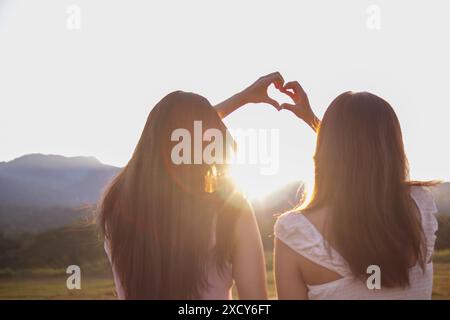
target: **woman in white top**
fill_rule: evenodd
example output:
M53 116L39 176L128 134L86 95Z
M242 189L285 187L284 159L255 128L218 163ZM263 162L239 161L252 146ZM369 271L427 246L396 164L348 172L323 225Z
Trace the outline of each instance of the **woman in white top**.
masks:
M303 207L284 214L278 220L275 227L275 270L278 299L431 299L432 290L433 266L431 260L434 247L437 224L434 214L437 210L432 196L427 187L432 184L408 181L408 167L399 122L392 107L381 98L366 92L359 93L345 92L338 97L330 104L321 123L312 111L306 94L296 81L284 85L283 91L294 99L295 105L285 104L283 108L290 110L318 132L316 151L314 156L315 168L315 183L311 201Z

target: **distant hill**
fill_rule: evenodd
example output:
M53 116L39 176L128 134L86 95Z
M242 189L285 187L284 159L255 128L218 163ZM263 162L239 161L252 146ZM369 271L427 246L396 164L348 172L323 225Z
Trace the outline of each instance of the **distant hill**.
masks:
M106 185L118 172L120 168L103 164L93 157L65 157L57 155L29 154L8 162L0 162L0 205L6 205L11 206L15 205L33 207L50 207L55 206L72 207L96 203L102 191Z
M8 234L27 233L38 233L67 225L78 219L92 216L92 209L85 205L95 204L109 181L119 172L120 168L104 164L92 157L67 157L56 155L29 154L8 162L0 162L0 233ZM256 200L252 203L261 228L261 232L264 240L268 245L272 242L273 224L277 215L291 209L298 204L302 194L302 182L295 182L275 191L262 200ZM450 183L444 183L432 189L440 212L450 217Z
M81 218L92 217L92 209L88 206L96 203L105 187L118 172L120 168L103 164L93 157L66 157L55 155L31 154L10 161L0 163L0 234L38 233L65 226Z
M93 222L94 215L94 211L92 207L73 208L63 207L49 207L45 208L37 207L27 207L15 205L13 206L0 206L0 235L32 234L36 234L68 225L76 221Z
M273 192L261 200L255 200L251 202L257 219L261 234L263 243L266 249L271 249L273 245L273 226L278 216L283 213L292 209L298 205L303 196L304 189L302 182L293 182Z
M434 198L435 200L439 211L445 215L450 217L450 182L445 182L433 188L432 187Z
M5 237L0 234L0 271L6 268L15 269L52 268L65 270L70 265L75 264L83 268L83 272L88 271L98 270L104 273L108 270L107 259L104 252L103 243L95 226L75 222L64 227L48 231L34 235L24 235L17 237Z

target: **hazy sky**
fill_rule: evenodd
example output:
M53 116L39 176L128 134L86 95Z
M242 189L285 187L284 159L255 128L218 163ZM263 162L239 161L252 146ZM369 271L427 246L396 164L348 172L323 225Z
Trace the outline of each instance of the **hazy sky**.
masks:
M7 161L24 154L37 152L67 155L92 155L109 164L124 165L135 146L150 109L162 96L176 89L196 92L205 96L214 104L248 85L260 76L278 70L289 80L298 79L308 93L313 107L320 116L335 96L346 90L368 90L390 101L400 119L414 179L450 179L450 104L448 100L450 68L450 1L421 1L298 1L196 1L28 0L0 1L0 161ZM286 111L278 113L267 105L252 105L233 114L226 122L230 127L249 128L279 128L282 140L280 162L283 180L311 175L314 136L307 127ZM77 5L81 10L81 30L67 29L68 5ZM377 5L380 10L380 30L374 30L367 27L368 5Z

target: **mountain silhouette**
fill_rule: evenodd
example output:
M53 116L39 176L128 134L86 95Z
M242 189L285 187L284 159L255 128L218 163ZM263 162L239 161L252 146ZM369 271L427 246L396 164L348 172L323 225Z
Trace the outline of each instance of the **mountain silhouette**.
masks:
M96 203L106 185L118 172L120 168L104 164L92 157L67 157L56 155L29 154L8 162L0 162L0 205L15 205L35 207L49 207L56 206L73 207Z
M56 155L30 154L18 158L8 162L0 162L0 233L36 233L50 229L64 226L80 218L92 216L92 207L85 205L95 205L107 185L120 170L120 168L104 164L93 157L67 157ZM303 191L303 184L299 182L294 182L274 191L263 199L251 201L260 226L264 241L268 243L272 242L273 223L278 215L293 208L300 203ZM447 182L432 188L435 199L440 212L445 215L450 216L450 183Z
M432 188L434 198L438 209L441 213L446 215L450 217L450 182L444 182Z

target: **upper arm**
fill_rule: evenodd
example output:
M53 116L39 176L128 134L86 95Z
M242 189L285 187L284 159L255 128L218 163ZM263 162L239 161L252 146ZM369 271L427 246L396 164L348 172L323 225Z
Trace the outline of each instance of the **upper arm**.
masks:
M303 300L307 299L307 287L304 281L299 267L297 261L297 257L295 252L280 240L276 237L275 244L275 250L274 269L278 299L283 300Z
M238 293L239 299L249 299L256 300L267 299L266 276L264 254L261 238L257 223L253 212L249 206L240 216L236 226L236 240L232 258L233 270L233 277L235 281Z

